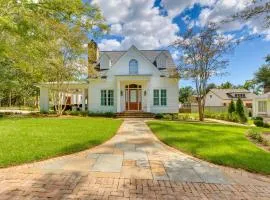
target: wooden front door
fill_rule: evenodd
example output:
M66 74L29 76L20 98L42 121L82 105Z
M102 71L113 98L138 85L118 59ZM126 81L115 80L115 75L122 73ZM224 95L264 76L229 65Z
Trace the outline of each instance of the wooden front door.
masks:
M126 91L125 89L126 95L126 100L125 102L126 106L126 110L129 111L140 111L142 106L141 103L141 86L139 86L135 84L131 84L131 85L126 86Z

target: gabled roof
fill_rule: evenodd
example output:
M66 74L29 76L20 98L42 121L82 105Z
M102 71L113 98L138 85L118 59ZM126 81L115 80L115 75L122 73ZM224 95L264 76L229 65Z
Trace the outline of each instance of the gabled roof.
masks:
M269 99L270 101L270 92L263 94L256 97L256 99Z
M167 50L139 50L151 63L155 64L156 57L161 53L163 52L168 58L167 63L167 68L175 68L176 66L169 51ZM103 54L107 54L110 58L113 66L118 60L119 60L121 56L127 52L128 51L100 51L101 55Z
M256 95L245 89L211 89L210 91L217 95L219 97L224 100L230 100L236 97L233 96L233 94L245 94L246 97L241 99L245 99L249 100L254 99L252 98L256 97Z

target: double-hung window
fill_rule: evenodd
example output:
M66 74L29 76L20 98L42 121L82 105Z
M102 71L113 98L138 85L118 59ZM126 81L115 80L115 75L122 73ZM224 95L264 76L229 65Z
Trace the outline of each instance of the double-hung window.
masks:
M114 94L113 90L108 90L108 106L113 106L114 104Z
M153 92L153 105L156 106L160 106L158 105L165 106L167 105L167 90L165 89L157 90L159 89L154 89Z
M158 106L159 104L159 90L154 90L153 93L153 102L154 106Z
M114 104L114 91L112 90L101 90L101 106L113 106Z
M267 102L265 101L259 101L258 104L258 112L267 112Z
M167 104L167 91L164 89L162 89L160 93L161 93L161 98L160 96L161 102L161 106L166 106Z

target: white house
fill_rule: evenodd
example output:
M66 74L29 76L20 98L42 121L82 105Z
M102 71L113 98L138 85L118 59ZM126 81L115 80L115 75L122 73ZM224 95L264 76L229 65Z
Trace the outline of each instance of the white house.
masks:
M205 106L210 107L215 107L228 106L231 101L232 100L236 101L240 97L243 102L244 106L245 106L248 108L252 108L252 104L253 100L256 96L256 95L249 91L245 89L211 89L207 94L205 98Z
M138 50L135 46L131 46L127 51L99 51L96 44L92 41L88 46L89 77L86 82L77 82L68 83L70 88L77 92L81 103L80 108L83 110L88 109L89 112L110 112L119 113L127 111L157 113L178 113L178 79L176 67L170 54L167 50ZM40 109L47 112L49 108L49 83L40 84Z
M255 116L270 117L270 92L269 92L267 93L266 93L262 95L258 96L255 99L254 97L253 104L253 115Z

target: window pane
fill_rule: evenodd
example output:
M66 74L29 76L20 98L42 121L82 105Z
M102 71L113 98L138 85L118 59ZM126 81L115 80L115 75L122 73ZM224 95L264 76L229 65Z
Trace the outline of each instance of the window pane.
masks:
M153 95L153 104L155 105L159 105L159 90L154 90Z
M106 106L107 105L106 94L106 90L101 90L101 106Z
M108 104L109 106L113 106L114 104L114 94L113 90L108 90Z
M167 104L167 91L163 89L162 91L161 89L161 104L162 106L166 106Z
M259 101L258 104L258 111L261 112L266 112L267 110L267 102L265 101Z
M138 74L138 61L134 59L132 59L131 61L130 59L129 66L129 73L132 74Z

